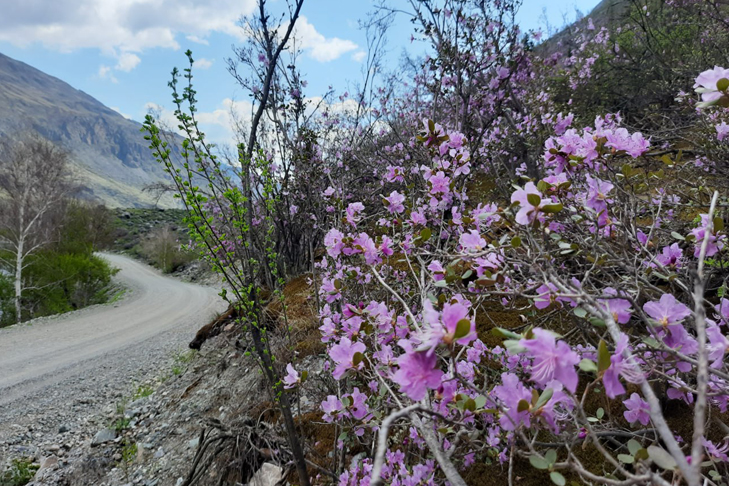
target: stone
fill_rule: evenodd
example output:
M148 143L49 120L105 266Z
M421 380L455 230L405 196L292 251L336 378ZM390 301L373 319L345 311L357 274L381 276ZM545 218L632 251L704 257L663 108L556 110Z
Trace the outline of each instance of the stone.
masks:
M65 433L70 431L70 427L67 425L63 424L59 426L58 433L60 434Z
M114 441L117 437L117 432L113 429L106 428L99 431L94 437L91 443L91 446L97 446L107 442Z
M189 449L197 449L197 448L199 444L199 438L196 438L189 441L188 441L187 445Z
M47 457L43 457L40 461L40 469L48 469L58 465L58 457L54 455L52 455Z
M158 448L153 457L156 459L158 459L162 458L165 454L165 453L162 447L161 447L159 448Z
M283 473L283 469L271 463L264 463L260 469L255 473L248 486L274 486L284 478Z

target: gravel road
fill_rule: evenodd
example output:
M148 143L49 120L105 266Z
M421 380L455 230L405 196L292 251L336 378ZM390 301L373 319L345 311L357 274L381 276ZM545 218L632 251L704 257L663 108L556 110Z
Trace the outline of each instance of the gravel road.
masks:
M128 392L134 381L140 382L158 375L169 365L171 355L189 342L197 329L225 306L214 288L189 284L163 276L151 267L119 255L102 254L113 265L121 270L114 279L128 289L124 297L117 303L95 306L57 317L39 319L33 322L0 330L0 459L7 447L14 444L27 443L27 439L58 434L59 427L80 432L93 424L87 424L99 407Z

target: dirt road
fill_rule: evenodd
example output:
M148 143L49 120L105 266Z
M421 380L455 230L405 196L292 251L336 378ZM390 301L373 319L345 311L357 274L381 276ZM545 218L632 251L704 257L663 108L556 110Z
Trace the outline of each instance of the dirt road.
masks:
M65 416L64 405L81 399L82 403L95 402L94 393L129 385L138 375L153 372L165 360L169 361L170 354L191 339L196 329L225 307L213 288L189 284L163 276L148 266L119 255L103 254L120 271L115 278L128 289L125 296L118 303L96 306L60 316L0 330L0 441L3 435L2 425L11 421L28 422L19 416L54 414Z

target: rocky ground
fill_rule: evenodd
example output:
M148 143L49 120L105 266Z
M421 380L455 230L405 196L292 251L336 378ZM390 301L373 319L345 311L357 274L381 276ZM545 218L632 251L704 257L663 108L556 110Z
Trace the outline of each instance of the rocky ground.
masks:
M228 324L223 333L206 342L199 353L185 349L191 332L166 335L164 345L143 350L134 356L145 356L140 360L111 360L90 376L79 377L63 389L28 397L12 409L0 410L0 470L16 461L15 468L25 464L38 469L29 485L97 485L101 486L239 484L272 485L285 478L286 471L278 467L276 454L261 452L285 447L277 431L277 413L271 406L270 396L255 362L247 353L237 325ZM203 439L225 434L238 436L218 458L201 455L200 467L210 457L208 467L200 476L188 481L188 475L198 453L202 431ZM293 352L299 355L299 363L315 377L323 364L317 353L316 340L298 339L294 336ZM314 322L306 312L296 314L296 300L302 309L307 307L304 286L300 284L295 291L294 305L289 312L289 319L300 332L310 335ZM314 419L321 385L312 379L307 384L308 391L299 398L299 422ZM17 486L6 475L5 482L0 474L0 486ZM208 278L193 269L188 276L198 280ZM251 444L248 450L237 446L246 436ZM124 376L124 379L109 379L109 376ZM302 327L301 318L309 324Z

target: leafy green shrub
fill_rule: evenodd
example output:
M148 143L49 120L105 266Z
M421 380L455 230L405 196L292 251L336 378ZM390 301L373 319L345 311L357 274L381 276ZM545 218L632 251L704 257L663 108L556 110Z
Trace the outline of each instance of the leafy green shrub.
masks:
M16 322L15 315L15 311L13 303L13 288L12 283L9 277L0 273L0 327L10 325Z
M108 287L114 272L108 263L103 259L91 253L58 253L54 251L41 252L34 257L26 275L34 282L34 289L28 291L26 295L28 300L34 304L33 311L33 316L42 316L63 313L91 305L106 302Z
M174 271L181 266L194 260L197 256L193 253L184 249L178 240L177 235L168 225L151 232L141 244L141 254L155 266L164 272L169 273Z
M34 477L39 467L36 463L35 465L32 460L28 458L18 458L12 460L9 467L5 471L0 474L0 486L23 486L30 482Z

